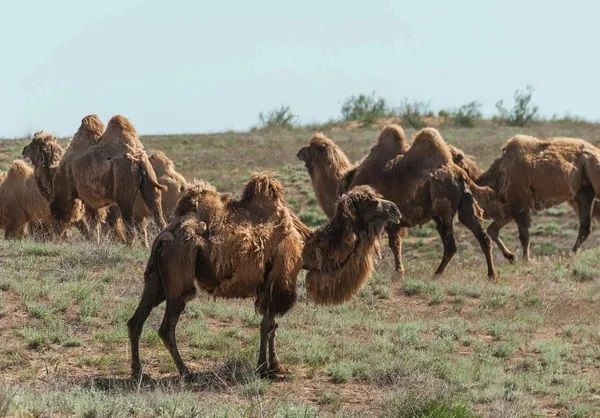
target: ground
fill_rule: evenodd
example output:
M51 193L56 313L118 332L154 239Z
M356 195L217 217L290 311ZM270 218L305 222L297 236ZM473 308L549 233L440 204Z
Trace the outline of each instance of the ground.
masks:
M405 278L394 275L388 249L367 286L346 306L318 307L306 299L302 277L298 305L279 322L279 354L291 375L272 381L254 378L259 320L250 300L214 300L202 295L189 304L178 328L178 338L183 357L196 374L193 382L179 382L172 360L156 334L163 308L155 309L143 333L142 358L152 380L137 382L129 381L129 353L126 324L138 301L148 251L140 246L130 248L106 241L98 245L83 242L73 230L69 239L62 243L0 242L0 415L169 416L455 416L598 416L600 407L600 234L595 230L579 255L568 253L576 235L576 220L570 208L564 205L544 211L533 218L533 262L509 264L495 251L499 280L488 282L483 256L467 230L457 226L459 250L442 279L431 276L441 256L441 245L431 224L412 230L405 244ZM306 171L294 154L308 142L312 129L279 131L142 137L147 149L163 149L187 178L205 178L223 191L239 192L251 171L276 171L285 185L287 198L305 222L316 226L325 220L316 203ZM570 135L600 142L600 125L544 123L523 129L499 127L490 123L471 129L441 127L443 135L487 167L508 137L519 132L543 136ZM379 128L332 128L325 130L354 160L365 154L376 137ZM0 141L0 170L19 155L25 141ZM511 225L503 232L510 247L518 250L515 229Z

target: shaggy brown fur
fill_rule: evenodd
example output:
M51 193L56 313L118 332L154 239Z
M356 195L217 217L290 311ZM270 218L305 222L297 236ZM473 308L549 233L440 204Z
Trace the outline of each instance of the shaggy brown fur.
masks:
M11 165L4 180L0 185L0 228L4 229L6 239L20 239L25 235L27 228L37 228L42 231L50 232L52 228L51 218L47 200L43 196L37 184L32 168L23 160L15 160Z
M175 325L188 300L193 297L199 288L216 297L235 298L254 298L257 312L262 315L258 369L259 373L275 373L283 371L275 349L276 316L284 315L295 303L297 276L302 265L310 269L311 293L319 303L339 303L349 298L368 276L372 262L372 249L378 232L392 217L399 219L400 215L395 205L377 198L372 190L365 188L342 198L332 224L319 231L313 240L309 236L313 233L294 216L283 198L283 190L279 181L267 174L255 174L245 188L240 200L232 200L229 195L219 193L207 182L197 182L186 189L175 211L175 219L155 240L146 270L144 291L138 308L128 323L132 357L132 371L135 376L142 372L139 351L139 338L144 323L154 306L166 299L167 305L164 319L159 333L183 376L189 373L178 352L175 339ZM303 236L309 241L306 261L302 262ZM364 256L366 267L357 272L350 269L360 264ZM352 289L345 283L346 279L354 284ZM336 293L335 286L346 288Z
M157 176L158 182L167 188L161 194L161 201L163 212L167 221L171 220L180 195L185 188L187 183L184 177L176 171L173 161L168 158L162 151L156 151L149 155L149 160ZM134 221L141 232L145 246L148 247L148 236L147 232L148 220L151 216L151 214L144 203L142 196L138 192L133 212ZM124 240L123 229L119 208L115 204L109 207L106 224L110 231L112 229L120 240Z
M474 201L470 205L471 193L475 193L478 199L495 199L495 195L490 191L477 187L461 167L467 168L466 164L477 166L459 150L448 145L434 128L423 129L416 137L414 144L404 154L392 155L389 150L406 150L406 140L399 134L384 136L388 138L394 137L398 147L378 147L382 135L363 162L379 161L379 164L368 164L368 170L362 170L362 164L350 169L345 169L336 194L341 193L358 184L367 183L383 194L385 198L393 201L398 204L405 219L400 225L389 225L386 229L389 240L389 245L395 258L396 269L400 272L404 270L401 259L403 226L413 226L434 219L438 225L438 229L444 236L444 256L436 273L441 273L456 250L452 230L452 220L458 209L460 222L467 223L480 242L488 264L488 275L493 276L495 272L491 258L491 250L488 245L489 238L481 229L479 218L480 209ZM316 149L309 155L305 150L311 146L302 149L303 155L297 154L304 161L307 154L312 157L307 164L313 166L319 164L331 167L336 163L332 160L327 161L328 153L318 157L312 155L318 153ZM432 193L444 196L436 201L436 211L432 211ZM333 178L326 182L312 182L315 187L333 183ZM332 194L331 190L315 190L315 194ZM329 139L331 149L335 146L337 155L343 152ZM358 178L355 173L363 173ZM462 195L464 199L456 201ZM404 200L404 204L400 204L400 199ZM437 184L432 189L431 184ZM468 167L469 171L475 168Z
M307 293L317 304L340 304L350 299L364 284L373 271L374 258L378 251L378 239L383 229L387 224L400 222L402 216L394 203L381 199L370 186L358 186L341 196L334 216L328 225L316 231L306 244L303 251L303 267L309 270L306 280Z
M161 192L165 187L159 184L156 175L131 123L122 116L116 116L111 119L105 132L99 137L97 136L102 125L101 121L94 115L89 115L83 119L78 132L82 138L92 138L97 143L72 154L60 167L55 178L55 192L51 205L52 215L60 221L64 222L77 197L94 209L103 208L113 203L118 205L125 224L128 244L134 240L136 227L133 218L133 211L136 195L139 190L146 205L150 210L158 226L164 227L165 223L162 211Z
M316 133L311 137L309 145L301 148L297 154L297 158L304 162L309 174L317 200L320 206L329 219L333 218L337 195L336 191L341 180L347 170L351 169L352 165L342 150L330 139L321 133Z
M595 196L600 196L600 149L581 139L569 138L554 138L544 141L530 136L518 135L508 140L502 150L502 154L478 180L478 184L488 186L495 190L499 196L497 201L482 204L486 212L494 221L487 231L500 247L506 258L514 259L514 254L507 249L498 237L500 229L513 219L517 223L524 259L529 259L529 231L532 211L556 205L569 200L579 215L580 225L577 239L573 247L575 253L590 234L592 209Z
M296 280L301 267L303 240L296 228L291 213L283 199L282 187L279 181L267 174L255 174L245 187L240 200L233 200L205 182L196 183L185 191L175 211L176 218L155 240L146 270L144 291L138 308L128 323L132 350L132 368L134 375L141 371L139 356L139 337L144 322L153 307L166 299L167 303L165 317L159 333L171 353L181 375L190 373L178 353L175 340L175 325L188 300L195 295L197 287L216 297L233 298L255 298L255 308L263 317L261 325L261 340L258 364L259 373L283 371L275 351L276 316L284 315L293 305L296 299Z

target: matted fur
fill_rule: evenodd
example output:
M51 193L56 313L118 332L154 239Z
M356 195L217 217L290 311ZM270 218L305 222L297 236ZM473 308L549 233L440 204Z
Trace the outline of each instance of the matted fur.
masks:
M15 160L11 165L4 180L0 185L0 228L4 229L6 238L22 238L25 234L27 225L38 224L50 224L51 218L47 200L43 196L38 187L33 170L24 160Z
M309 297L318 304L325 305L334 305L346 302L360 290L373 272L374 266L374 258L378 253L378 239L388 219L369 224L364 221L357 212L357 205L366 201L379 201L380 197L370 186L358 186L343 195L337 203L336 212L332 220L325 226L315 231L311 238L307 242L303 251L303 266L309 270L306 279L306 286Z
M207 225L206 256L217 279L213 281L200 277L195 278L199 286L215 297L233 298L240 297L244 298L255 297L257 311L262 314L281 315L291 308L296 298L296 279L301 266L302 237L296 228L294 219L283 198L282 184L269 173L254 173L244 188L241 200L235 200L218 192L208 182L194 182L183 193L175 212L180 217L193 213L198 222L203 222Z
M127 148L142 149L144 148L139 138L136 130L133 124L125 117L121 115L115 115L110 120L105 131L99 140L103 145L107 145L127 151Z
M53 191L54 177L64 154L64 150L57 141L55 137L49 133L44 131L39 131L34 134L30 143L22 150L22 156L30 159L34 167L34 174L39 188L45 198L49 201L52 197Z

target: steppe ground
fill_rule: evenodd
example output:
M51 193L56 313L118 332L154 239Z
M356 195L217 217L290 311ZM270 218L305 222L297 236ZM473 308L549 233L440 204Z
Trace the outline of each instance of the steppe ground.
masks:
M144 330L142 350L145 369L155 380L140 383L129 380L129 353L126 324L138 301L148 251L138 245L131 248L107 241L97 245L82 241L74 230L69 239L62 243L0 242L0 415L155 416L453 416L600 416L600 231L595 230L577 257L568 253L576 235L577 221L570 208L563 204L534 216L532 240L533 262L508 264L495 249L499 281L487 281L483 256L468 231L457 225L459 250L443 278L431 277L441 255L441 245L432 223L412 230L405 244L406 277L395 277L386 245L375 275L355 299L340 307L317 307L306 299L301 277L299 302L281 321L278 333L280 357L291 373L286 379L271 381L254 378L259 320L251 300L213 300L204 294L189 304L177 330L182 355L197 375L194 383L179 382L172 360L156 334L163 308L154 311ZM314 130L302 127L292 130L200 135L144 136L145 148L165 150L185 177L206 179L223 191L238 193L252 171L275 171L284 183L287 199L311 227L324 223L304 167L294 156ZM580 123L541 123L525 128L508 128L486 123L473 129L441 127L444 137L474 157L486 169L508 137L520 132L546 137L560 135L577 136L600 144L600 125ZM366 154L380 128L331 127L324 129L354 160ZM25 140L0 141L0 170L20 155ZM510 247L518 251L515 227L509 226L502 233Z

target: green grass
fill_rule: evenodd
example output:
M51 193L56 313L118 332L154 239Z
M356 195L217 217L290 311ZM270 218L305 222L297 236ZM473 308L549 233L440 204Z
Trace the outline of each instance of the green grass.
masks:
M108 242L97 245L79 241L74 233L66 242L50 243L0 241L0 367L4 379L0 387L0 416L72 415L77 416L433 416L593 416L600 408L600 314L600 236L595 229L580 253L573 257L569 251L576 237L577 223L570 207L563 205L536 213L532 226L532 263L508 263L494 250L499 280L489 282L478 245L461 225L455 226L459 250L442 278L431 277L441 257L441 246L432 223L411 230L404 244L406 274L403 279L393 272L391 255L382 241L383 256L365 287L347 305L321 308L306 299L303 275L299 281L299 299L294 309L278 320L277 340L280 359L291 373L286 379L270 381L254 377L260 319L251 300L213 300L204 294L189 302L176 331L182 357L199 377L191 383L179 382L173 362L157 333L165 307L155 308L142 333L142 356L146 372L157 380L140 384L129 381L129 353L126 323L136 307L142 287L147 250L139 246L131 248ZM205 178L222 190L238 194L251 171L276 171L284 184L288 201L306 223L316 226L326 221L315 200L305 168L294 156L313 131L303 128L203 135L144 136L147 149L163 149L187 178ZM519 132L545 137L565 135L600 140L600 126L591 124L534 124L526 128L499 127L480 122L473 128L443 127L444 138L476 157L484 168L492 161L507 138ZM352 161L364 155L378 134L378 126L357 130L325 125L324 132L340 143ZM0 170L20 153L24 141L2 142ZM518 253L520 249L515 228L511 224L501 231L506 244Z

